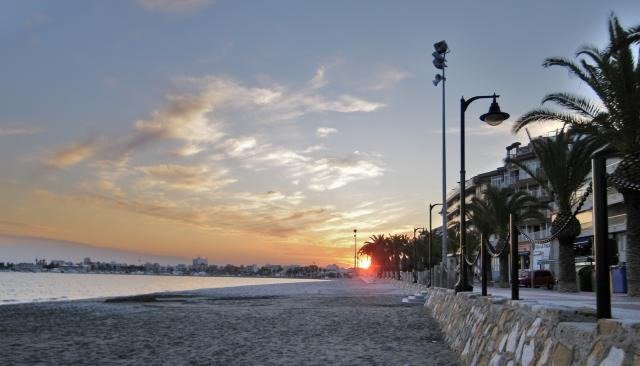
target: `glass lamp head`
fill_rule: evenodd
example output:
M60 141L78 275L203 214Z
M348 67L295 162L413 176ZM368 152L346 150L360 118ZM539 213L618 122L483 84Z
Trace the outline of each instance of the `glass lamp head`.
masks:
M493 102L491 104L488 112L480 116L480 120L481 120L492 126L496 126L502 123L502 122L510 117L509 113L502 112L498 104L494 98Z

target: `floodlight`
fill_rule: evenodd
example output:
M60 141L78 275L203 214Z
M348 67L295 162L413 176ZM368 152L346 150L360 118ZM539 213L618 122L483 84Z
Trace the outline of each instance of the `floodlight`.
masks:
M443 40L434 44L434 48L438 54L444 54L448 52L449 50L448 46L445 40Z
M432 82L434 86L436 86L438 85L440 81L444 80L444 79L440 74L436 74L435 77L435 78Z

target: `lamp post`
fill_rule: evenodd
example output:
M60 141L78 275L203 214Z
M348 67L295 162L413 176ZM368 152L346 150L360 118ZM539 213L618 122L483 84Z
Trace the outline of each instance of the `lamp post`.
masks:
M441 203L436 203L434 204L429 204L429 246L428 254L429 276L429 282L428 286L429 288L432 284L433 280L432 279L433 274L432 267L433 266L432 261L431 255L432 249L432 240L433 236L432 231L432 209L437 206L443 206L443 204ZM442 252L443 258L446 253L447 252Z
M354 240L354 276L358 275L357 274L357 240L356 242L357 229L355 229L353 230L354 236L353 234Z
M466 251L466 218L465 183L465 111L472 102L479 99L493 99L488 112L480 116L481 120L492 126L497 126L505 120L509 118L509 114L501 111L496 99L500 96L495 94L492 95L476 96L466 100L462 97L460 101L461 118L460 127L460 156L461 160L460 177L460 217L460 273L458 281L455 286L455 292L472 291L473 287L468 283L467 268L465 259Z
M446 126L445 119L446 115L445 106L445 89L446 79L445 75L446 61L446 54L450 52L446 41L442 40L434 44L435 52L431 55L434 57L433 64L437 69L441 70L441 74L436 74L435 78L433 81L434 86L437 86L439 82L442 82L442 207L442 227L445 228L443 231L442 244L443 254L441 264L444 272L446 258L447 246L447 230L446 232L447 222L446 183Z
M412 283L417 283L417 262L418 264L417 257L417 246L416 235L416 231L420 230L422 231L426 230L423 228L414 228L413 231L413 240L414 246L413 244L414 254L414 264L413 268L414 282Z

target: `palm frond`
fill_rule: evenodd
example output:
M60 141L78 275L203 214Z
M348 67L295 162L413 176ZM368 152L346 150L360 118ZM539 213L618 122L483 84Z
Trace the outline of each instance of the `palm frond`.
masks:
M562 122L571 125L584 123L585 119L573 114L560 112L544 108L538 108L540 109L535 109L526 113L513 122L512 132L516 133L527 126L535 123L554 122Z
M595 118L595 117L603 112L602 107L584 97L568 93L553 93L545 96L542 101L542 104L549 102L553 102L569 109L585 117Z

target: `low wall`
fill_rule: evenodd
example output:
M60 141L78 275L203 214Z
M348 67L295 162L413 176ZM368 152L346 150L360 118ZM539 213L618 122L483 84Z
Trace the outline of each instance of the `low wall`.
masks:
M431 287L427 292L427 300L425 306L433 317L439 322L448 343L452 349L458 352L462 361L471 365L640 365L640 322L629 322L607 319L597 320L593 309L579 309L536 304L535 302L513 301L504 298L484 297L470 293L456 293L452 290Z
M456 273L443 271L441 266L437 265L433 267L433 285L438 287L453 288L457 280ZM382 279L395 279L404 282L413 283L415 278L413 272L409 272L405 271L397 272L383 271L381 275ZM430 274L428 270L421 271L417 271L416 274L418 284L427 285L430 281ZM397 277L399 272L400 278L398 279Z

